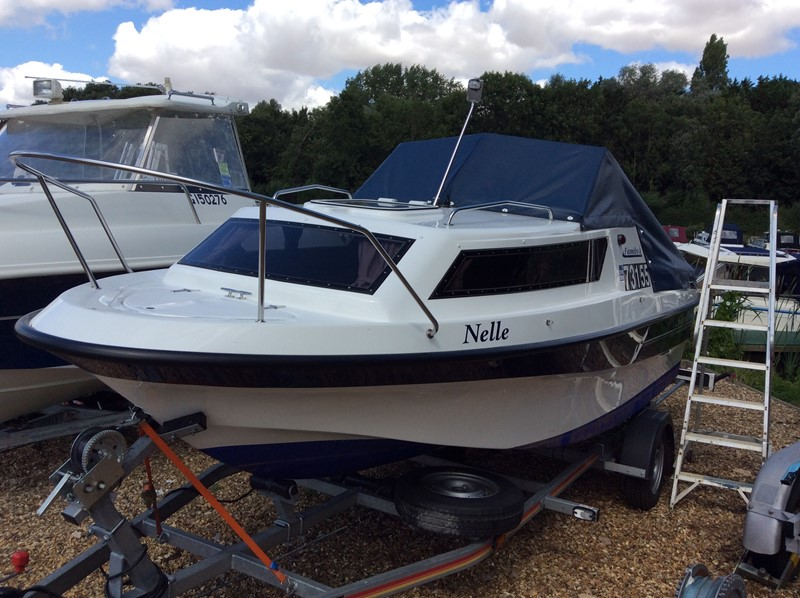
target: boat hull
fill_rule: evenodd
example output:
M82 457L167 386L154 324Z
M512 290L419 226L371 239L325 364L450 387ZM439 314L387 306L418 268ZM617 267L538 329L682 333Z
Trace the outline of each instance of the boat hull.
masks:
M683 349L682 344L667 352L623 367L585 374L527 377L513 379L413 385L291 389L233 388L162 384L106 378L102 380L161 423L199 410L206 416L208 429L185 440L218 460L262 476L298 478L346 473L419 453L431 445L494 449L523 449L538 446L565 446L589 439L623 423L650 403L676 376Z
M681 309L644 325L596 338L500 349L405 355L302 356L228 355L112 348L52 337L30 327L30 316L22 320L18 329L27 341L49 349L87 370L161 423L201 411L206 417L208 428L186 440L219 460L260 475L272 477L312 477L349 472L417 452L431 445L513 450L543 445L567 445L583 441L621 424L644 407L674 379L691 326L693 303Z
M0 423L20 416L34 413L46 407L79 398L104 389L105 385L89 374L71 365L57 367L20 369L8 369L0 370Z
M249 187L233 118L250 112L246 104L226 98L174 93L115 100L92 100L11 107L0 112L0 238L0 422L40 408L79 397L102 387L93 377L49 355L18 343L13 331L16 320L32 310L41 309L67 289L86 282L86 274L63 227L67 227L88 267L98 276L126 270L115 249L115 243L130 269L143 270L170 266L239 208L253 203L235 192ZM224 189L211 194L205 186L174 184L118 169L134 164L223 185ZM45 184L29 172L30 167L61 182ZM105 234L102 224L112 230L114 242Z
M14 326L20 315L45 306L63 291L85 281L86 277L82 274L68 274L60 276L32 277L0 279L0 294L4 299L0 314L0 422L35 412L48 406L79 398L106 387L92 375L44 351L38 350L19 340L14 333Z

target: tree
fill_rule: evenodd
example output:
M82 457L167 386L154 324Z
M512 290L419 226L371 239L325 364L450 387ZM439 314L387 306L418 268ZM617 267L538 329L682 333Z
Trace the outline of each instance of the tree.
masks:
M715 35L710 38L690 86L684 73L669 70L661 72L652 64L624 66L615 78L592 81L570 79L556 73L545 86L535 83L524 73L485 72L483 99L475 108L467 133L488 132L605 146L614 156L662 221L699 228L710 225L716 203L723 197L761 197L781 200L782 217L800 223L800 204L796 197L800 176L800 83L781 76L728 81L726 43ZM239 120L242 143L253 185L260 190L318 182L355 190L401 141L458 135L468 109L464 86L426 67L385 64L369 68L348 80L343 91L326 105L311 111L285 111L274 100L258 104L252 115ZM748 233L761 232L761 224Z
M245 155L246 165L253 190L262 193L273 193L281 188L300 185L306 183L310 172L302 166L311 163L310 156L299 159L309 148L309 133L312 127L306 108L296 111L285 111L277 101L273 99L268 102L259 102L247 116L237 118L237 127Z
M656 66L652 63L636 64L621 67L617 78L629 96L646 98L656 96L658 92L659 75Z
M692 93L702 94L714 91L720 91L729 86L727 45L721 37L717 38L716 34L712 34L705 46L699 66L695 70L692 77L691 86Z
M602 119L600 113L601 107L599 90L594 87L589 80L583 79L577 81L558 74L552 76L543 90L542 98L543 112L542 116L535 125L534 136L545 139L576 143L597 144L599 125Z
M349 189L357 188L400 142L418 139L455 135L458 131L452 112L454 94L463 96L463 87L451 79L447 79L434 70L415 65L407 69L398 64L385 64L372 67L348 79L340 95L331 99L327 106L319 112L317 146L320 154L315 163L314 174L319 181Z
M543 114L542 98L543 90L524 74L507 72L503 73L487 72L480 77L483 82L483 95L481 101L476 106L470 126L470 132L488 132L521 136L531 136ZM462 105L466 111L466 105L462 97Z

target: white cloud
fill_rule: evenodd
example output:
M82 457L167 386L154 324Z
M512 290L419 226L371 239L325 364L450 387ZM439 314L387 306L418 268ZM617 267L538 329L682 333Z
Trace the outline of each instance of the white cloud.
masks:
M33 77L50 78L55 78L63 81L68 80L75 80L66 84L78 88L82 85L74 81L83 81L104 80L103 76L93 77L88 74L68 71L60 64L48 64L36 61L30 61L14 67L0 67L0 98L3 104L0 108L4 108L5 104L28 105L34 102L33 91Z
M684 74L687 78L690 81L698 64L688 64L675 61L667 61L665 62L658 62L654 64L659 74L663 73L665 71L676 71Z
M0 27L30 27L45 24L48 17L56 13L64 15L75 14L83 12L97 12L112 9L116 7L139 8L149 12L165 11L171 9L173 5L172 0L37 0L27 1L1 0L0 5Z
M508 0L508 4L516 7L515 22L525 22L553 16L555 11L557 18L551 20L557 34L572 43L578 41L625 53L645 50L659 46L668 50L690 52L699 55L711 34L715 33L725 39L732 57L748 57L765 56L788 49L793 46L787 35L791 30L800 27L800 4L794 0L655 0L648 2L631 2L627 0L564 0L553 9L543 7L540 3L526 3L522 0Z
M497 0L484 12L477 1L455 1L428 12L415 11L410 0L385 0L363 4L355 0L309 0L281 3L270 0L256 0L245 10L173 10L151 18L139 30L130 22L118 26L116 51L110 62L110 73L123 80L140 81L160 79L167 70L188 84L253 99L275 98L287 107L327 99L329 90L319 95L309 92L315 79L327 79L346 69L357 70L387 62L426 65L449 77L468 78L488 70L524 72L586 60L572 51L576 42L626 53L658 47L700 55L711 32L724 37L732 56L757 56L789 47L788 30L800 26L800 3L795 0L655 0L646 3L623 0L563 0L559 3L530 2L526 0Z
M116 48L107 68L114 79L133 83L158 82L171 75L176 89L215 92L251 101L274 98L287 108L324 103L336 90L321 88L319 81L387 62L423 65L455 79L467 79L488 70L522 72L589 61L585 52L577 54L576 43L626 54L655 49L684 52L698 59L711 33L724 37L732 58L765 56L792 48L790 33L800 27L800 1L791 0L653 0L644 3L627 0L562 0L558 2L533 2L529 0L495 0L490 4L476 0L453 0L430 11L415 10L411 0L381 0L365 3L355 0L305 0L294 2L255 0L244 9L173 9L155 13L144 23L119 23L114 37ZM23 6L36 6L42 16L49 11L99 10L126 1L157 12L172 0L40 0L32 3L15 3L15 14ZM4 20L4 9L0 9L0 27ZM678 70L694 69L684 64Z

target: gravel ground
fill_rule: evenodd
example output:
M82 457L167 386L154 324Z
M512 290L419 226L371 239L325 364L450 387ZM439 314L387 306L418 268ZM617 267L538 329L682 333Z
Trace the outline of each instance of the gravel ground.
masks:
M622 501L618 477L591 470L561 496L601 509L598 522L585 522L547 510L535 518L503 548L473 568L404 593L408 597L562 597L581 598L673 596L689 564L704 562L714 576L731 573L742 553L741 537L746 503L733 491L698 487L670 511L668 485L656 507L647 513L630 509ZM94 543L87 524L75 527L60 517L61 502L39 518L34 512L52 489L47 477L68 457L71 438L33 444L3 453L0 462L0 577L11 570L11 553L21 547L30 551L31 563L26 572L5 584L28 587ZM284 566L334 586L458 546L456 541L410 530L391 517L362 509L355 509L333 519L295 543L272 554ZM753 481L760 459L744 459L740 450L699 447L690 471L706 467L717 476ZM468 453L469 459L519 476L542 480L556 464L523 454ZM215 540L231 541L233 535L204 503L197 501L169 521ZM283 596L283 593L232 573L192 592L190 596ZM236 518L250 533L266 526L275 515L269 501L253 493L228 506ZM776 450L798 440L800 410L775 400L773 404L771 439ZM731 410L715 412L711 407L703 414L712 429L752 434L760 429L759 414L729 415ZM122 513L131 516L142 510L140 491L145 478L141 468L123 482L115 504ZM191 556L147 539L150 556L165 571L174 571L195 561ZM160 454L151 461L159 494L183 484L182 475ZM232 476L212 488L219 498L241 497L250 488L245 475ZM103 578L97 571L65 595L71 597L103 596ZM748 580L748 597L800 598L800 581L777 593ZM179 440L174 447L195 473L211 464L210 460ZM758 393L727 380L720 383L715 394L758 400ZM686 399L685 387L666 400L678 433ZM395 473L391 466L378 473Z

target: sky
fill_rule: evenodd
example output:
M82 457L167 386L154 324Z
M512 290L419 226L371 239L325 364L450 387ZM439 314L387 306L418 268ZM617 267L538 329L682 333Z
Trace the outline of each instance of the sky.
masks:
M174 90L215 93L251 103L274 99L285 109L320 106L341 91L348 77L374 65L392 63L435 69L442 75L462 82L488 71L522 73L543 84L554 74L593 81L617 76L624 66L647 63L692 74L712 33L727 43L729 76L737 79L780 76L800 81L800 0L25 0L0 0L0 105L33 103L32 77L60 78L63 86L107 79L117 84L162 83L169 76Z

